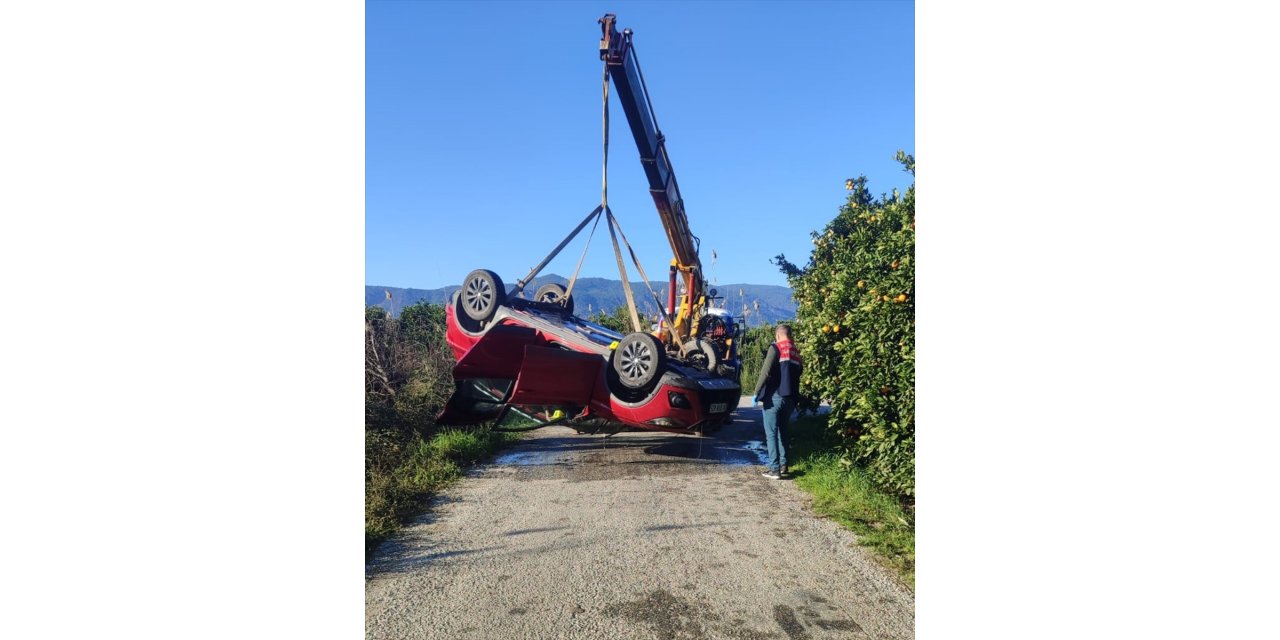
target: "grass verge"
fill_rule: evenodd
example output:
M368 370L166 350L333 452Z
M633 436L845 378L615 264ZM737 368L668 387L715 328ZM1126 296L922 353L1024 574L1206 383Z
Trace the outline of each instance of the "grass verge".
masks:
M446 429L433 435L428 439L416 433L399 452L396 464L389 468L373 468L366 471L365 517L366 521L366 555L416 516L424 512L429 502L430 497L461 476L463 468L472 465L518 437L514 434L497 432L485 429L471 430Z
M829 517L855 533L861 545L869 548L881 562L914 588L914 514L906 508L892 495L876 488L861 469L843 465L826 429L826 416L808 416L793 421L788 428L788 466L796 485L814 496L813 508L817 513Z

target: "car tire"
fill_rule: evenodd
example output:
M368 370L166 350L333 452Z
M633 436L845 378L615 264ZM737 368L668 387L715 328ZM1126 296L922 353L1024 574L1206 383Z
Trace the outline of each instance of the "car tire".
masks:
M572 315L574 310L574 300L572 296L566 298L567 290L564 286L554 283L547 283L537 289L534 296L534 301L561 304L565 311L566 315Z
M483 335L485 327L483 323L473 320L464 312L461 297L461 289L458 289L451 295L449 304L452 306L453 314L457 325L462 332L473 337Z
M621 385L626 389L638 390L647 388L660 377L665 365L666 353L660 341L653 335L641 332L637 332L626 335L614 350L611 360L611 366Z
M700 338L695 338L686 342L680 352L685 361L696 368L713 372L717 371L720 364L720 358L713 345L710 341Z
M497 274L490 270L478 269L470 273L464 280L460 294L461 298L460 305L465 313L469 318L478 322L486 322L492 318L496 312L498 307L505 302L506 290L505 285Z

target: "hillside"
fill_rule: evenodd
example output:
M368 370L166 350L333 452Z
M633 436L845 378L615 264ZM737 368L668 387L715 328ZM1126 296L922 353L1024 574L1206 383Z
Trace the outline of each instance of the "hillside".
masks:
M741 315L744 301L752 311L748 319L752 327L760 321L769 322L794 319L796 307L789 288L785 286L741 284L728 284L714 287L729 298L716 306L726 306L737 315ZM577 315L586 316L603 310L609 312L626 303L620 280L581 277L576 283L573 294ZM396 316L404 307L423 301L443 305L460 285L449 286L430 290L367 285L365 304L388 308ZM644 282L633 282L632 287L639 308L645 313L657 313ZM526 290L526 295L531 295L542 284L552 282L567 285L567 278L553 274L536 278ZM661 299L665 301L666 285L664 281L653 287ZM754 312L754 304L759 302L759 315ZM514 287L514 283L507 283L508 291ZM392 299L386 300L389 292Z

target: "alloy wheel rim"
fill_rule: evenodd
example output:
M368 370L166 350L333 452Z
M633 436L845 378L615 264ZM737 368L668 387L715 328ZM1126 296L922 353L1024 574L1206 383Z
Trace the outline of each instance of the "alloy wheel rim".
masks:
M623 357L622 366L624 374L630 379L634 380L639 379L650 370L652 358L648 348L641 344L630 344L623 351Z
M467 305L475 312L484 312L490 305L493 298L492 290L488 282L482 278L475 278L469 282L465 292Z

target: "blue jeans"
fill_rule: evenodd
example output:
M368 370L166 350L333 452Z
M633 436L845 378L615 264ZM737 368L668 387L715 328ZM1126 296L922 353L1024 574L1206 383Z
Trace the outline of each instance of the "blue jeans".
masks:
M763 421L768 458L766 466L769 471L776 473L787 465L785 448L783 442L783 431L788 424L795 405L795 399L791 397L783 397L775 392L772 396L763 399Z

